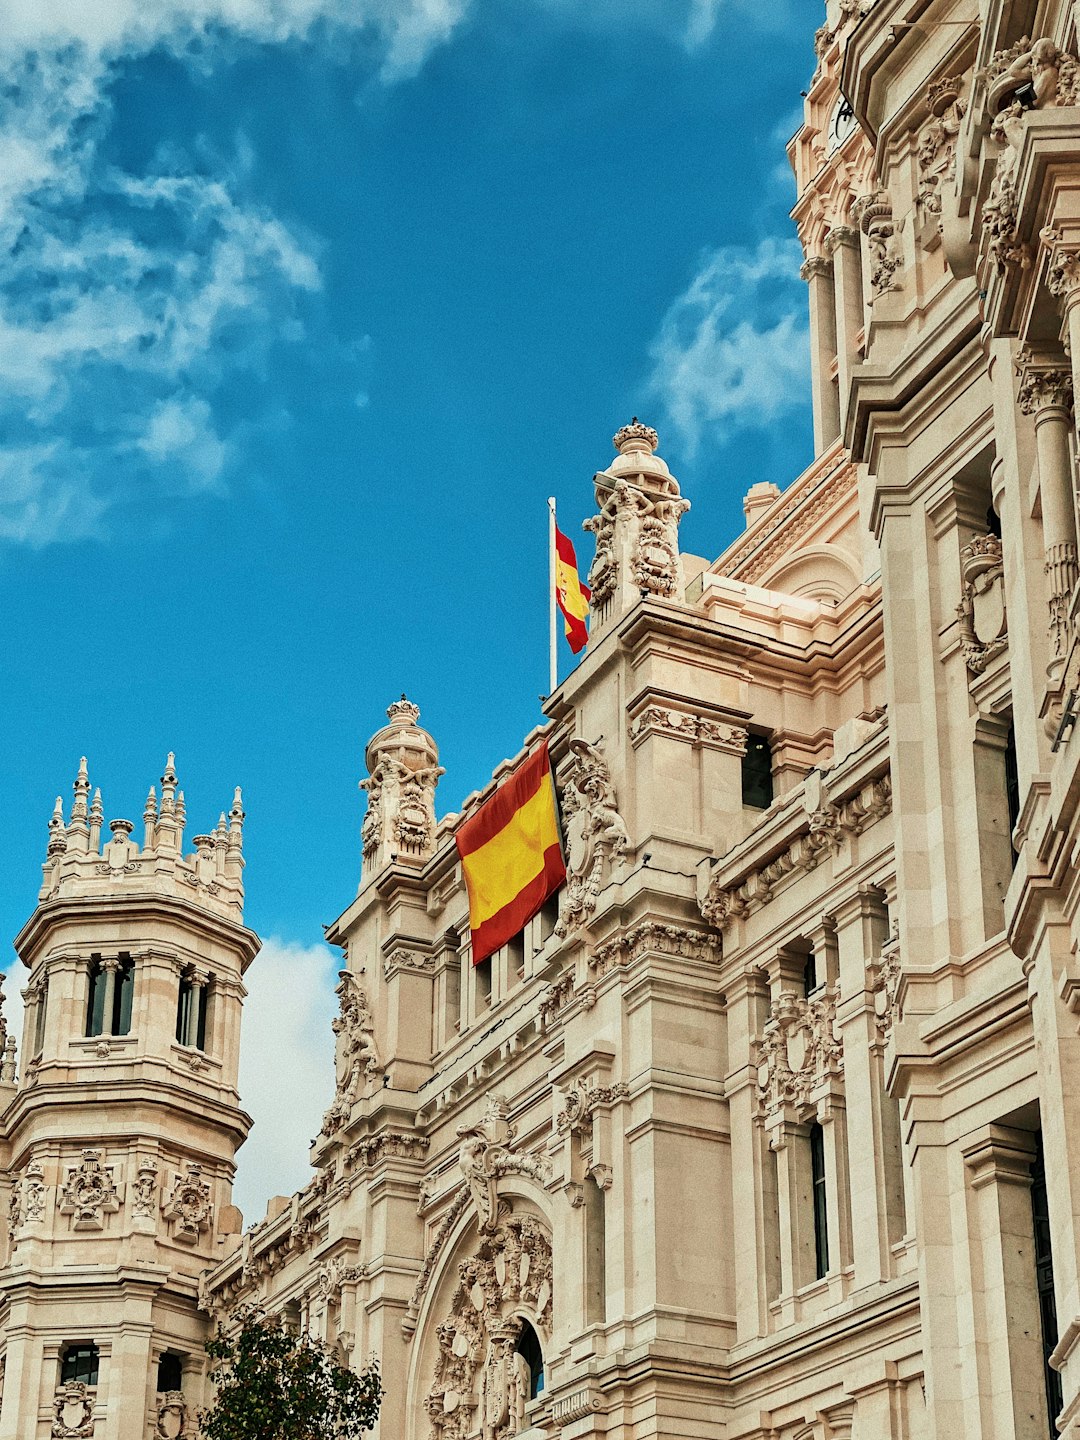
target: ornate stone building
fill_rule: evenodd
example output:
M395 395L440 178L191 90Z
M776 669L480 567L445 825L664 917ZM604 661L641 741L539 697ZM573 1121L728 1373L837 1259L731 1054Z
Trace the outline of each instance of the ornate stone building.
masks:
M9 1039L0 1076L0 1151L9 1216L0 1297L5 1353L0 1438L191 1436L206 1389L202 1342L235 1302L256 1299L327 1338L347 1360L378 1354L387 1384L380 1440L580 1440L879 1440L1033 1440L1080 1433L1080 816L1080 660L1074 371L1080 360L1080 7L1055 0L829 0L801 129L790 144L811 317L815 461L784 489L760 480L746 494L746 532L712 562L680 552L684 499L647 425L624 426L612 462L596 475L590 645L521 752L547 738L562 802L567 885L506 947L474 967L454 831L521 758L503 761L458 815L438 815L439 750L404 697L367 747L361 886L327 935L342 950L336 1091L312 1150L315 1179L245 1232L229 1200L235 1152L248 1126L235 1089L243 972L258 944L242 921L241 801L185 856L183 803L171 765L147 804L143 845L119 819L102 844L103 809L80 770L70 817L57 802L38 907L16 942L29 974L20 1081Z

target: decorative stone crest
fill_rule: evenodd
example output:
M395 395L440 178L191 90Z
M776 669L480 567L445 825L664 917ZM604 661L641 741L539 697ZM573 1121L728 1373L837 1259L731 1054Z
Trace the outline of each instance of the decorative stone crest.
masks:
M79 1165L68 1169L66 1182L59 1194L60 1213L74 1216L73 1228L77 1230L103 1229L105 1215L120 1210L120 1199L113 1178L113 1167L102 1167L101 1152L93 1148L82 1151L83 1159Z
M339 982L335 992L339 998L340 1012L332 1023L335 1041L336 1095L324 1118L321 1133L328 1136L334 1134L348 1119L353 1105L363 1092L366 1084L382 1069L374 1036L374 1022L365 994L350 971L339 971Z
M188 1162L185 1176L177 1175L172 1188L162 1208L163 1215L172 1225L173 1238L181 1243L194 1246L198 1244L202 1234L211 1228L213 1213L210 1186L202 1177L202 1166Z
M192 1433L188 1426L188 1409L182 1391L168 1391L160 1394L157 1399L154 1435L162 1440L184 1440Z
M617 798L609 770L597 746L577 737L569 742L574 759L563 794L563 819L567 848L567 884L555 933L561 937L587 923L595 910L606 868L622 859L629 847L629 836L617 806Z
M957 138L966 109L965 101L960 98L964 80L961 76L947 76L931 84L925 94L930 116L920 138L918 150L919 175L918 201L926 214L936 218L939 230L941 228L942 194L955 169Z
M528 1366L516 1349L526 1316L542 1341L551 1332L552 1262L550 1242L538 1220L530 1216L510 1217L496 1232L483 1238L476 1254L458 1264L459 1280L446 1318L438 1327L439 1358L424 1406L431 1422L430 1440L462 1440L479 1434L486 1440L506 1440L523 1430L531 1378Z
M136 1178L131 1187L132 1213L133 1217L155 1217L158 1207L158 1168L154 1159L144 1158L139 1161Z
M758 1091L766 1113L772 1115L787 1107L803 1109L809 1105L815 1092L822 1086L841 1077L843 1070L843 1048L834 1028L838 988L826 986L821 993L806 999L791 992L783 992L774 1001L759 1047Z
M460 1140L459 1165L467 1187L477 1211L479 1228L483 1234L493 1231L499 1219L498 1177L508 1174L528 1175L542 1185L547 1181L547 1170L534 1156L517 1154L511 1149L517 1131L506 1118L506 1101L499 1097L493 1097L489 1099L485 1119L477 1126L458 1125L457 1133Z
M871 299L875 300L885 293L901 288L894 277L901 264L901 253L895 237L892 203L887 190L879 189L857 200L852 208L853 215L867 239L870 258L870 277Z
M342 1256L336 1256L319 1266L316 1275L315 1294L325 1303L336 1303L345 1284L355 1283L367 1276L367 1268L362 1264L351 1264Z
M54 1419L51 1431L53 1440L89 1440L94 1435L93 1402L83 1382L69 1382L57 1392L54 1402Z
M1005 604L1001 543L996 536L990 534L975 538L961 550L962 597L957 609L963 655L968 669L975 675L981 674L996 656L1008 646Z

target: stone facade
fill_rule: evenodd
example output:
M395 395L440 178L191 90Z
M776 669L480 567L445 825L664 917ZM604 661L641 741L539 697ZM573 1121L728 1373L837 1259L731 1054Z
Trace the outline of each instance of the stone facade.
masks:
M20 1081L5 1031L0 1079L0 1155L10 1214L0 1284L4 1347L0 1440L189 1435L206 1392L203 1339L236 1302L258 1300L326 1338L346 1361L379 1356L387 1390L379 1439L834 1440L1080 1437L1080 1091L1080 738L1080 642L1073 389L1080 348L1080 6L982 0L829 0L801 129L790 144L811 317L815 461L787 487L751 485L745 533L712 563L680 551L680 521L688 506L647 424L624 425L594 486L591 637L583 660L545 704L546 720L458 814L438 816L439 749L404 696L367 747L360 890L327 933L342 952L334 1092L312 1149L313 1181L245 1232L229 1202L235 1152L248 1127L235 1088L243 972L258 944L242 922L242 804L183 855L183 802L171 764L147 804L142 847L120 819L102 845L103 812L81 768L70 815L56 803L38 908L16 941L29 974ZM568 883L510 944L474 967L454 830L542 736L551 749L567 844Z

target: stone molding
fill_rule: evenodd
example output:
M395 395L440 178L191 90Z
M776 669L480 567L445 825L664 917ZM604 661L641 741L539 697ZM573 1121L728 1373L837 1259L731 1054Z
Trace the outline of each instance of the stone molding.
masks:
M718 721L714 719L651 703L635 716L628 727L628 735L635 749L649 736L657 735L682 740L696 747L707 746L739 755L745 754L748 731L743 727Z

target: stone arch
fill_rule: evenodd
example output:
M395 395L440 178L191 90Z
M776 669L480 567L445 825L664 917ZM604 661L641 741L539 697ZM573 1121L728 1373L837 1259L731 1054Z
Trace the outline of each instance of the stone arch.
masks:
M463 1216L446 1246L419 1317L408 1391L409 1440L460 1440L479 1432L488 1440L508 1440L521 1430L531 1377L517 1346L525 1321L534 1329L545 1355L549 1354L552 1334L552 1254L549 1221L532 1196L521 1196L512 1209L501 1205L497 1223L487 1231L478 1229L474 1215Z
M765 574L758 583L769 589L816 600L822 603L833 604L840 602L861 583L854 561L846 549L830 543L802 547L793 555L785 557Z

